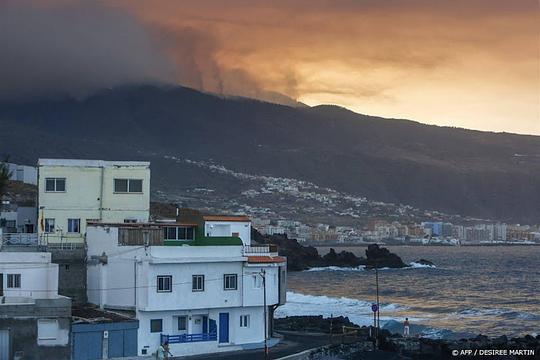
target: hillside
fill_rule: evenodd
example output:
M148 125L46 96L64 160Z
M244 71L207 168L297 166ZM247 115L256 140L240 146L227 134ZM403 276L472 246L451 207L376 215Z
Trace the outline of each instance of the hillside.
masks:
M408 204L421 209L434 209L448 213L526 223L537 223L540 214L540 137L493 133L424 125L413 121L378 118L357 114L336 106L290 107L246 99L227 99L181 87L167 88L140 86L103 91L83 100L68 99L52 101L0 104L0 153L9 154L13 162L31 164L39 157L59 157L152 160L152 181L158 198L172 198L198 207L209 198L219 201L233 201L242 196L259 199L251 206L264 206L268 201L285 209L293 206L282 194L267 200L264 190L254 195L246 195L255 181L270 182L266 177L307 181L324 193L326 187L342 193L384 202ZM303 202L293 204L300 210L306 206ZM292 186L303 186L300 181Z

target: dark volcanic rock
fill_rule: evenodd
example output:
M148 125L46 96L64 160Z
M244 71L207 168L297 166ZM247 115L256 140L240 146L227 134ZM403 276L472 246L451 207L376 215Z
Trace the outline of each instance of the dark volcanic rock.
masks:
M288 258L287 265L289 271L299 271L306 270L312 267L325 267L329 266L348 267L356 267L361 265L365 265L369 268L379 267L400 268L408 266L395 254L391 253L388 249L380 247L376 244L369 245L366 251L367 259L355 256L352 252L342 251L338 253L331 247L329 253L321 257L315 247L300 245L296 239L290 239L285 235L262 235L256 230L252 228L252 239L254 243L265 244L274 244L279 246L279 254Z
M331 328L332 333L342 333L343 326L356 327L347 317L342 317L324 318L320 315L318 316L290 316L290 317L274 319L274 325L276 330L296 331L309 332L329 333Z
M400 268L409 266L402 261L400 257L395 254L391 253L387 248L382 248L377 244L370 244L365 252L367 257L366 264L369 268L382 268L386 267L391 268Z
M447 359L456 358L455 351L472 351L481 349L502 350L527 350L521 355L511 355L503 358L508 359L535 358L533 354L540 354L540 336L526 335L522 337L509 339L505 335L497 338L490 338L484 335L479 335L474 338L456 340L434 339L418 337L403 337L399 334L393 334L385 329L380 329L379 336L380 350L384 350L388 356L380 358L397 359L403 358L416 360ZM343 326L358 328L356 341L359 343L371 340L369 328L356 326L346 317L323 318L322 316L293 316L280 319L274 319L275 330L311 333L329 333L331 328L331 332L336 335L343 333ZM359 359L364 358L365 352L361 351L351 357L338 357L346 359ZM399 355L399 357L391 354Z
M357 256L350 252L342 251L338 254L332 247L327 254L322 257L322 261L325 267L326 266L353 267L357 267L357 266L365 264L365 259L357 257Z
M278 235L264 236L254 229L252 229L252 239L255 243L266 244L274 244L279 246L279 254L287 257L287 268L291 271L299 271L308 269L315 266L321 266L321 258L316 248L309 246L300 245L295 239L290 239L285 235Z

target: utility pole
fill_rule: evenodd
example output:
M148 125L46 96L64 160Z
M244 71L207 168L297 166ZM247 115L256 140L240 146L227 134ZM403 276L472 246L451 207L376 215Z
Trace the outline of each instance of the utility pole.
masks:
M268 356L267 335L267 314L266 293L266 272L263 268L260 273L263 283L263 295L264 317L264 360L268 360Z
M380 325L380 309L379 292L379 288L378 269L378 265L376 262L375 274L376 272L376 292L377 312L377 334L379 333Z

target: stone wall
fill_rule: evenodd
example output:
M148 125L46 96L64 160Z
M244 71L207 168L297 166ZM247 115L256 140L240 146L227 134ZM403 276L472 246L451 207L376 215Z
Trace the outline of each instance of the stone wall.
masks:
M12 358L16 355L25 360L53 359L58 360L70 359L71 355L70 342L68 340L66 345L58 346L42 346L38 345L38 330L37 321L41 318L54 318L58 321L59 329L71 334L71 299L62 297L58 299L36 300L35 304L8 304L0 305L0 329L4 329L9 330L10 345Z

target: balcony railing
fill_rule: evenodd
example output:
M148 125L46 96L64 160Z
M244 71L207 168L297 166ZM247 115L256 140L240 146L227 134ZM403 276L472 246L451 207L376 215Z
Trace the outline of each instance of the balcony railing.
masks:
M266 245L261 245L251 246L245 245L243 251L245 255L251 254L249 255L266 255L273 254L277 255L278 251L278 246L273 244L268 244Z
M217 341L217 333L200 333L198 334L191 334L169 335L161 334L161 343L164 343L166 340L169 344L180 343L200 342L211 341Z
M20 246L35 246L39 245L38 238L38 233L4 233L0 235L1 245Z
M13 249L18 248L29 248L38 251L63 250L71 250L84 249L86 245L82 242L71 242L69 237L61 237L53 235L49 238L49 234L44 234L40 236L36 233L4 233L0 235L0 249L3 247L8 247ZM52 240L58 240L61 242L50 241Z

